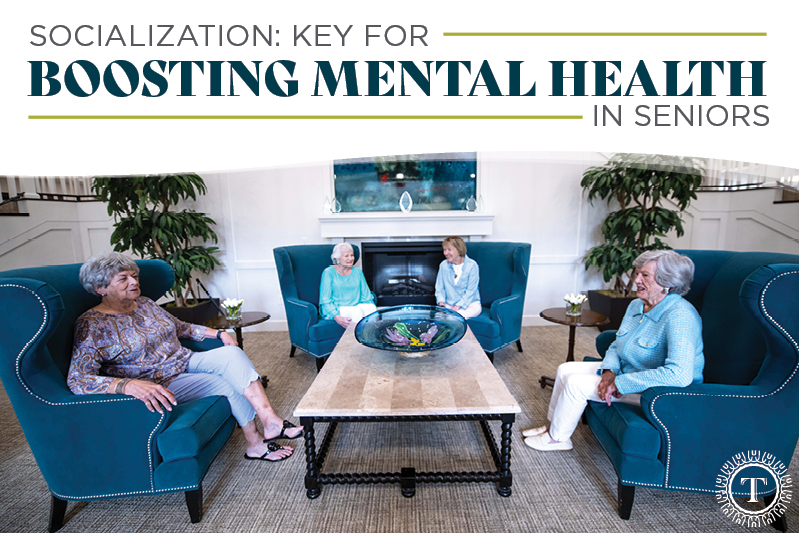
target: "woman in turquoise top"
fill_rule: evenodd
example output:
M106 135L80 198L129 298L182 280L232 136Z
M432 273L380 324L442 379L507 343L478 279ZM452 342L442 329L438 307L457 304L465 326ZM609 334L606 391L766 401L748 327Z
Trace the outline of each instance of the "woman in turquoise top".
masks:
M359 268L353 266L355 261L354 251L351 245L347 243L340 243L334 247L331 257L334 264L323 271L320 284L320 296L319 300L320 314L322 318L335 320L341 327L346 328L353 320L356 324L360 319L376 310L372 293L367 284L363 272Z
M694 273L694 265L690 259L670 250L644 252L634 262L637 299L629 305L620 327L602 362L573 362L562 364L558 369L548 414L549 424L523 432L526 445L542 451L573 449L570 437L576 428L588 401L603 401L609 405L616 401L640 405L640 393L649 388L657 386L683 387L702 382L704 363L701 318L692 305L682 297L689 289Z

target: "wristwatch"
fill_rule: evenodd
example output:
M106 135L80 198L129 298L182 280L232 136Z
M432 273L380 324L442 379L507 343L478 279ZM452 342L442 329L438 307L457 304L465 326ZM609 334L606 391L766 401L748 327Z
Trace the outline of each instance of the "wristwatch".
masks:
M221 329L217 331L216 337L217 339L221 339L221 334L223 333L223 329L222 331Z

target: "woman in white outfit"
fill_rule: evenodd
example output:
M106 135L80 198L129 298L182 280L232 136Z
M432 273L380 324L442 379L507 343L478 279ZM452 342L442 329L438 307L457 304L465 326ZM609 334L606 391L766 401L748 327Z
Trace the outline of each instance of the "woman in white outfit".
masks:
M634 262L637 299L630 303L620 327L602 362L569 362L559 366L548 411L549 424L523 432L526 445L541 451L572 450L571 436L577 426L588 401L612 403L619 402L640 405L640 392L655 386L685 387L693 383L702 383L704 363L701 318L692 305L681 297L689 291L694 272L694 265L690 259L670 250L643 252Z

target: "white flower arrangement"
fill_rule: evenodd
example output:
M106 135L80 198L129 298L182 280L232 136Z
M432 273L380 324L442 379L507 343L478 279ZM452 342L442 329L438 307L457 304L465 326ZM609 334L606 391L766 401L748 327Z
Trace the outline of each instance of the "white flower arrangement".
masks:
M582 294L568 294L564 296L564 299L567 303L566 315L572 317L580 316L582 312L582 304L587 301L587 297Z
M222 302L222 306L230 313L234 313L234 314L240 310L244 300L243 299L227 298Z
M564 300L568 303L572 305L581 305L587 301L587 296L583 294L568 294L564 296Z

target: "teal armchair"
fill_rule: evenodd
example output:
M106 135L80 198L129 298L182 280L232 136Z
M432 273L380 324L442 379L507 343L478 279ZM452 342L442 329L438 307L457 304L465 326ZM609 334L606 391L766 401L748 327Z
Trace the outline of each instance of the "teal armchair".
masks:
M694 260L696 271L690 292L685 296L702 316L705 363L703 382L683 388L656 387L643 391L640 406L590 402L585 413L589 427L608 455L618 475L618 504L620 518L629 519L636 486L678 491L717 493L716 482L723 465L737 454L754 450L773 455L788 467L799 438L799 382L795 377L799 364L799 256L778 253L677 250ZM605 331L597 339L597 347L602 357L615 336L615 331ZM771 502L775 487L758 486L758 495ZM748 487L741 487L740 496L749 496ZM785 528L784 521L776 527Z
M322 273L327 267L332 265L331 255L335 245L329 245L299 245L274 248L274 254L288 325L291 344L290 357L293 357L297 348L316 358L317 368L321 367L344 333L344 329L333 320L319 318L319 291ZM356 263L359 259L360 253L359 246L353 246Z
M87 501L184 491L192 523L202 518L202 480L211 463L227 441L235 426L227 398L216 396L183 403L162 414L150 412L138 399L123 395L75 395L67 388L66 378L72 351L74 322L79 315L100 302L99 298L85 291L78 281L79 263L0 272L0 331L9 332L0 337L0 377L32 452L51 493L49 532L57 531L62 526L68 500ZM138 261L143 294L155 300L172 287L174 276L171 267L162 260ZM201 349L219 347L219 340L206 340Z
M531 245L527 243L495 242L468 242L467 247L467 256L477 262L480 269L480 282L479 287L483 309L480 315L466 321L484 350L492 359L495 352L515 342L519 352L523 352L520 339L531 251Z

